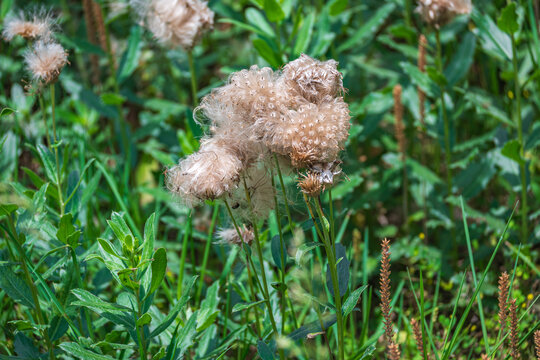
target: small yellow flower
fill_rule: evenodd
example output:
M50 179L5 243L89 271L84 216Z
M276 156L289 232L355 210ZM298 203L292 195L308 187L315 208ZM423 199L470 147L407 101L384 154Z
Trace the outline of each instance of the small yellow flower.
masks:
M471 331L474 332L477 328L477 326L476 325L472 325L471 327Z
M527 306L528 305L524 302L523 304L522 302L522 308L526 308Z
M422 241L423 240L425 239L425 235L422 231L419 235L419 237Z
M514 99L514 93L512 91L508 91L508 92L507 94L510 99Z
M534 297L535 296L531 293L530 292L527 296L527 300L530 301L532 301Z

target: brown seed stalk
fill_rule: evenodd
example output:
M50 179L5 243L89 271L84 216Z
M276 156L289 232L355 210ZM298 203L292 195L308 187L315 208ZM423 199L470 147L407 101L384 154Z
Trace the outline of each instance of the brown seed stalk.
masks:
M96 36L97 32L94 14L94 9L93 0L82 0L86 27L88 41L94 45L98 45ZM90 59L92 70L92 83L95 85L99 83L100 79L99 63L99 57L95 54L91 54Z
M418 68L421 72L425 72L426 61L426 57L427 39L422 33L419 37L418 54ZM422 127L425 127L425 93L418 86L419 109L420 115L420 120Z
M414 319L411 320L411 325L413 329L413 333L415 338L417 349L421 358L424 358L424 349L422 333L419 322Z
M518 347L519 338L518 327L518 321L517 310L516 299L513 299L510 304L509 310L510 324L510 345L509 343L512 359L516 360L521 358Z
M509 287L509 276L506 271L501 274L499 278L498 294L499 314L498 312L500 329L501 334L503 334L506 323L507 316L508 314L507 303Z
M395 360L400 359L400 353L398 345L393 340L393 326L391 316L391 302L390 295L391 291L390 274L391 274L390 267L390 241L386 238L381 241L381 252L382 256L381 260L380 279L379 286L380 284L380 297L381 299L380 304L381 310L384 320L385 335L387 356L391 360Z

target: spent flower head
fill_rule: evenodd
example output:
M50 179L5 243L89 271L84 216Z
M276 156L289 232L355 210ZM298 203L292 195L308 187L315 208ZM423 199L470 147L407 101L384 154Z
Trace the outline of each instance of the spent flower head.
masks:
M469 14L472 10L472 5L471 0L419 0L416 10L422 17L426 23L437 28L451 21L456 15Z
M28 50L24 54L25 63L29 72L32 74L32 79L46 85L56 80L63 68L68 62L68 53L60 44L53 42L38 41Z
M28 39L39 39L47 41L51 39L56 24L56 20L49 11L42 7L26 13L21 11L8 15L5 19L2 34L6 40L11 41L14 37L19 36Z
M191 49L204 32L212 28L214 20L214 14L208 7L206 1L196 0L131 0L131 3L141 17L142 21L160 43L174 47L179 46L185 49Z
M244 225L239 228L240 236L236 229L232 228L222 229L218 231L218 236L221 240L230 244L239 245L243 243L249 245L254 239L254 233L252 228L249 228Z

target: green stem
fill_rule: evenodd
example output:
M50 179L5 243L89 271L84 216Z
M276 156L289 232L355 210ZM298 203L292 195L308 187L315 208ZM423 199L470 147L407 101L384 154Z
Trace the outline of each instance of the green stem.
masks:
M294 223L292 220L292 218L288 202L288 200L285 187L283 178L278 159L276 154L275 153L273 154L276 165L276 167L280 184L282 191L283 196L285 205L285 208L287 215L289 223L289 226L291 233L294 233Z
M263 285L262 291L264 296L266 305L268 310L268 314L276 337L279 334L276 323L274 318L273 311L270 300L269 289L264 267L264 258L262 252L257 225L253 215L253 206L250 195L248 189L245 177L243 177L243 182L246 198L251 212L254 234L255 245L260 264L262 281ZM279 349L279 355L280 359L284 359L284 353L283 349Z
M51 113L53 129L54 151L55 156L56 168L56 174L57 178L56 184L59 198L60 208L60 216L62 217L64 214L65 208L64 204L62 191L61 186L61 182L60 165L58 151L58 145L55 116L55 88L54 84L50 84L51 104Z
M317 213L322 225L324 237L322 239L327 255L333 288L336 311L338 334L338 352L340 360L345 360L344 344L343 323L342 309L337 272L336 256L332 244L333 242L330 237L328 229L325 225L324 217L319 199L317 197L315 201Z
M188 223L184 230L182 246L182 250L179 268L179 274L177 292L177 299L180 299L182 294L182 290L184 274L185 264L186 259L188 250L188 240L191 234L192 215L191 210L188 216Z
M524 154L523 126L521 112L521 90L519 82L519 73L516 43L514 33L511 34L512 46L512 57L516 104L515 109L515 119L517 127L520 156L521 160L520 165L521 195L521 217L522 243L526 244L528 235L527 218L528 209L527 200L526 164Z
M142 326L137 326L137 334L139 342L140 352L139 350L140 358L142 360L146 360L147 358L147 353L145 340L144 333L144 325ZM142 314L142 308L139 289L138 288L136 292L137 308L137 317L136 321L141 318Z
M42 114L43 121L45 129L47 145L50 151L52 152L51 144L50 141L50 137L47 123L46 116L46 112L42 95L39 95L39 101Z
M452 186L451 159L450 132L450 125L446 110L445 97L445 91L443 87L441 87L440 92L441 109L443 118L444 126L445 163L446 171L447 196L451 196L453 192L452 193L453 184ZM440 30L436 28L437 57L437 66L440 73L443 74L442 55L442 48L440 38ZM451 224L451 232L452 242L455 243L456 236L454 222L454 205L450 202L449 208L449 212Z
M195 109L198 105L198 99L197 92L198 94L197 86L196 69L195 71L194 61L193 57L192 50L190 50L187 52L191 81L191 86L192 98L193 106Z
M241 246L244 251L246 258L246 266L248 274L248 284L249 284L253 302L257 302L257 298L254 290L253 281L253 276L251 272L250 263L249 253L245 250L243 242L243 238L231 209L226 199L223 199L225 204L229 215L237 233L242 242ZM257 330L258 334L262 339L262 330L261 326L257 306L253 307L255 313ZM257 280L258 283L258 277Z
M199 286L197 290L196 299L195 303L199 304L200 297L204 283L204 278L206 271L207 264L212 240L213 233L216 222L217 217L219 208L219 204L217 202L213 207L213 213L210 227L208 232L207 239L204 251L203 260L200 271L200 275Z

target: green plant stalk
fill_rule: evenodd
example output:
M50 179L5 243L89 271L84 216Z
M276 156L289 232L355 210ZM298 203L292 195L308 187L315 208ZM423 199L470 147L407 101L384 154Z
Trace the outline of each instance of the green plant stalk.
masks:
M243 176L243 182L246 198L248 202L252 217L252 221L253 225L255 245L260 264L261 272L262 284L263 286L261 290L263 294L268 311L268 313L276 338L279 334L276 323L274 317L269 294L269 289L267 280L264 268L264 258L262 252L257 225L253 215L253 206L245 178ZM278 351L280 359L284 359L284 352L282 348Z
M208 232L207 239L204 251L203 260L200 271L200 277L199 286L197 290L196 297L196 304L199 304L200 297L204 283L204 276L205 276L208 259L211 245L214 228L215 226L219 208L219 204L215 203L213 207L213 213L210 227Z
M519 82L519 73L516 43L514 33L511 34L512 48L512 57L514 81L515 97L516 101L515 106L515 119L517 127L520 157L522 161L520 163L521 197L521 229L522 235L521 240L523 244L526 244L528 232L527 221L528 206L527 203L527 193L526 170L526 163L524 155L524 149L523 128L521 112L521 90Z
M191 80L191 84L192 100L193 106L195 109L198 105L198 95L196 72L194 64L194 62L192 50L188 50L190 51L187 51L188 61L190 73Z
M146 360L147 358L147 352L145 339L144 334L144 325L140 326L137 326L137 335L139 342L140 352L139 350L140 358L142 360ZM141 318L142 314L142 306L140 296L140 290L138 287L136 292L137 308L137 317L136 321Z
M177 299L180 299L182 294L182 290L184 274L185 264L186 259L188 250L188 240L191 234L192 213L190 212L188 215L188 223L184 229L181 258L180 259L178 280L177 293Z
M283 178L278 159L276 154L275 153L273 154L276 165L277 172L284 200L285 206L285 208L287 215L289 223L289 226L291 233L294 233L294 223L292 220L292 218L288 202L288 200L285 187Z
M317 197L315 200L316 207L315 208L322 225L324 237L322 239L327 255L332 282L333 284L334 298L336 309L338 341L338 352L340 360L345 360L345 354L344 349L343 318L342 309L337 272L336 256L328 230L323 221L324 217L319 199Z
M253 276L251 272L250 266L249 255L245 250L242 243L242 248L246 256L246 266L248 274L248 284L249 284L253 302L257 302L257 298L255 294L253 283ZM242 235L233 214L231 209L226 199L223 199L226 206L228 213L240 239L242 239ZM262 330L261 326L257 306L253 307L255 313L257 330L260 338L262 336ZM257 280L258 282L258 277Z
M82 289L84 289L84 286L81 275L78 261L77 256L73 247L66 245L70 254L72 258L75 274L76 279L77 277L78 286ZM86 321L87 329L90 339L94 340L92 322L89 314L87 309L84 307L81 309L85 317Z
M440 96L441 108L443 118L444 126L445 161L446 173L447 195L452 196L452 174L450 166L451 164L450 130L450 125L446 110L445 97L444 99L445 91L441 86ZM436 34L437 52L436 56L438 69L441 74L443 73L442 56L442 48L440 38L440 30L436 29ZM454 222L454 205L449 203L449 210L450 220L452 224L451 227L451 234L452 242L455 243L456 237Z
M37 289L33 281L30 273L27 266L26 261L26 256L24 250L15 236L16 230L12 219L10 215L8 215L9 220L8 222L11 229L8 233L8 238L11 238L13 243L19 254L21 267L22 266L25 277L25 280L31 291L32 299L35 305L35 310L36 314L39 324L44 326L47 325L44 320L43 313L40 305L39 300ZM48 334L48 330L43 330L43 335L45 339L49 353L49 357L51 360L55 359L53 344L51 342Z
M58 193L59 198L60 210L60 217L64 216L65 207L63 199L63 195L61 187L61 182L60 165L58 151L58 141L56 128L55 113L55 89L54 83L50 85L51 105L51 113L53 129L54 151L55 156L56 168L56 174L57 178L56 185Z
M51 144L50 141L50 137L47 122L46 118L46 114L43 97L44 96L40 95L38 96L42 115L42 117L46 134L46 137L47 145L50 151L52 152Z

